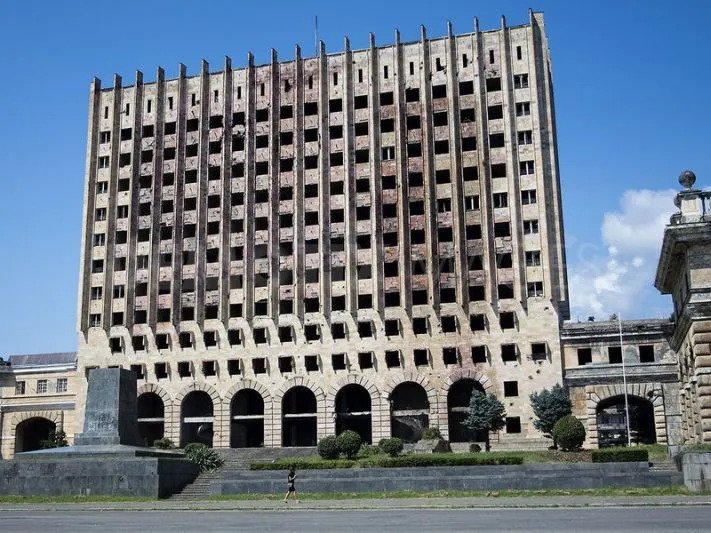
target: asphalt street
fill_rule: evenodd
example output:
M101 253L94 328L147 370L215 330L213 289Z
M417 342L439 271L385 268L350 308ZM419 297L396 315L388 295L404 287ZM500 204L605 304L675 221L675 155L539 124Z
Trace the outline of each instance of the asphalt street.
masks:
M675 506L665 507L506 509L338 510L306 510L290 509L266 511L212 510L135 511L59 510L52 511L22 510L0 510L0 529L4 532L67 531L79 532L100 530L104 533L116 531L148 531L152 532L213 531L309 531L313 532L356 531L528 531L564 532L579 531L709 531L711 527L711 509L707 506Z

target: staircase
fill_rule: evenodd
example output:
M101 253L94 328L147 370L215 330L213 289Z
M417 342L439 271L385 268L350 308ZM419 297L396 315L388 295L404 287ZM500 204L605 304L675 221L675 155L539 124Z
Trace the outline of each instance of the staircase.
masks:
M212 471L202 473L191 483L187 485L179 492L172 495L169 499L175 501L186 501L204 499L213 494L212 485L218 483L223 479L233 479L243 477L249 470L249 463L260 461L273 461L291 458L307 457L317 454L316 447L291 447L289 448L254 448L232 449L216 449L224 461L220 467Z

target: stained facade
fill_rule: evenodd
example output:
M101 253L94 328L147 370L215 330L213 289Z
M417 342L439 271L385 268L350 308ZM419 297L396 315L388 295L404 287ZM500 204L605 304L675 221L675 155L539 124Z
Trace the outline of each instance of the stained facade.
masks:
M475 387L505 398L509 417L502 441L541 438L530 423L529 394L563 380L558 327L569 314L550 60L541 13L531 13L528 24L485 31L429 39L423 28L421 41L377 46L372 35L369 49L327 53L323 44L317 57L279 61L275 51L269 64L233 68L230 60L216 73L204 61L199 76L188 76L181 65L178 79L167 79L160 68L155 82L145 83L140 72L128 87L118 76L107 90L95 79L91 87L80 293L78 367L80 375L93 366L122 366L137 371L140 391L152 395L143 418L153 437L164 419L164 433L175 441L207 439L217 446L256 444L268 446L309 445L340 428L355 426L372 441L395 434L412 441L428 425L459 436L463 398Z

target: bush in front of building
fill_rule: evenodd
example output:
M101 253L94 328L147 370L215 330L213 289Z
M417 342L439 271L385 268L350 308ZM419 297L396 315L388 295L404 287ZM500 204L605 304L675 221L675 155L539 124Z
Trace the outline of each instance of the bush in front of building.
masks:
M396 437L381 439L378 444L379 449L391 457L396 457L402 452L403 448L403 444L402 440Z
M336 437L335 443L339 453L343 455L348 459L355 459L362 445L362 438L357 432L350 430L346 430Z
M548 438L552 438L552 434L553 428L558 420L572 413L572 404L567 390L559 384L555 384L550 390L544 389L539 392L532 393L529 397L532 409L536 418L533 423L534 427L539 430ZM554 439L552 448L556 449L556 443Z
M638 448L612 447L592 451L592 462L596 463L619 462L648 462L649 458L649 453L647 449Z
M554 426L552 432L552 437L559 447L564 451L572 451L580 449L585 439L585 429L581 421L572 415L568 415L560 419Z
M467 415L463 423L470 431L477 432L482 431L486 432L486 439L485 446L488 452L490 448L489 432L493 431L498 431L504 427L506 414L504 405L492 394L487 395L479 390L473 390Z
M422 440L426 440L441 439L442 437L439 427L428 427L423 430L421 438Z
M223 460L215 450L201 443L190 443L184 447L185 454L187 459L196 464L201 472L213 470L217 468L223 464Z
M164 437L156 440L152 443L154 448L163 449L173 449L176 447L172 440L166 437Z
M319 440L317 447L318 453L321 458L328 460L338 459L339 455L339 449L336 440L336 436L327 436Z
M471 443L469 447L469 452L472 453L478 453L482 451L481 447L479 444L475 443Z
M50 433L49 437L45 439L40 442L40 447L43 449L47 449L63 447L69 446L68 445L65 432L62 430L58 430L58 431Z

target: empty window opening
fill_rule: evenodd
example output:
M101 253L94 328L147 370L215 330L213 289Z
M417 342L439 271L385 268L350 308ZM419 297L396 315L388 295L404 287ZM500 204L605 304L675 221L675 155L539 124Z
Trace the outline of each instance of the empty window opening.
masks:
M482 345L472 346L471 351L471 356L472 362L476 364L483 363L487 363L487 351L486 346Z
M332 366L334 371L343 370L347 370L347 357L345 353L340 353L336 354L332 354Z
M518 359L518 349L516 344L501 344L501 356L502 360L506 362L517 361Z
M370 369L374 368L374 357L372 352L359 352L358 355L359 368L362 370L366 369Z
M520 417L506 417L506 434L516 434L521 433L521 424Z
M401 366L401 358L400 351L396 350L389 350L385 352L385 360L387 368L397 368Z
M639 345L639 351L640 363L653 363L655 359L654 358L654 345Z
M443 360L444 365L457 365L459 362L458 348L454 347L444 347L442 352Z
M294 371L294 362L293 357L289 356L283 356L278 359L279 372L284 373L290 373Z
M413 357L415 366L429 366L429 354L427 349L414 349L413 352Z

